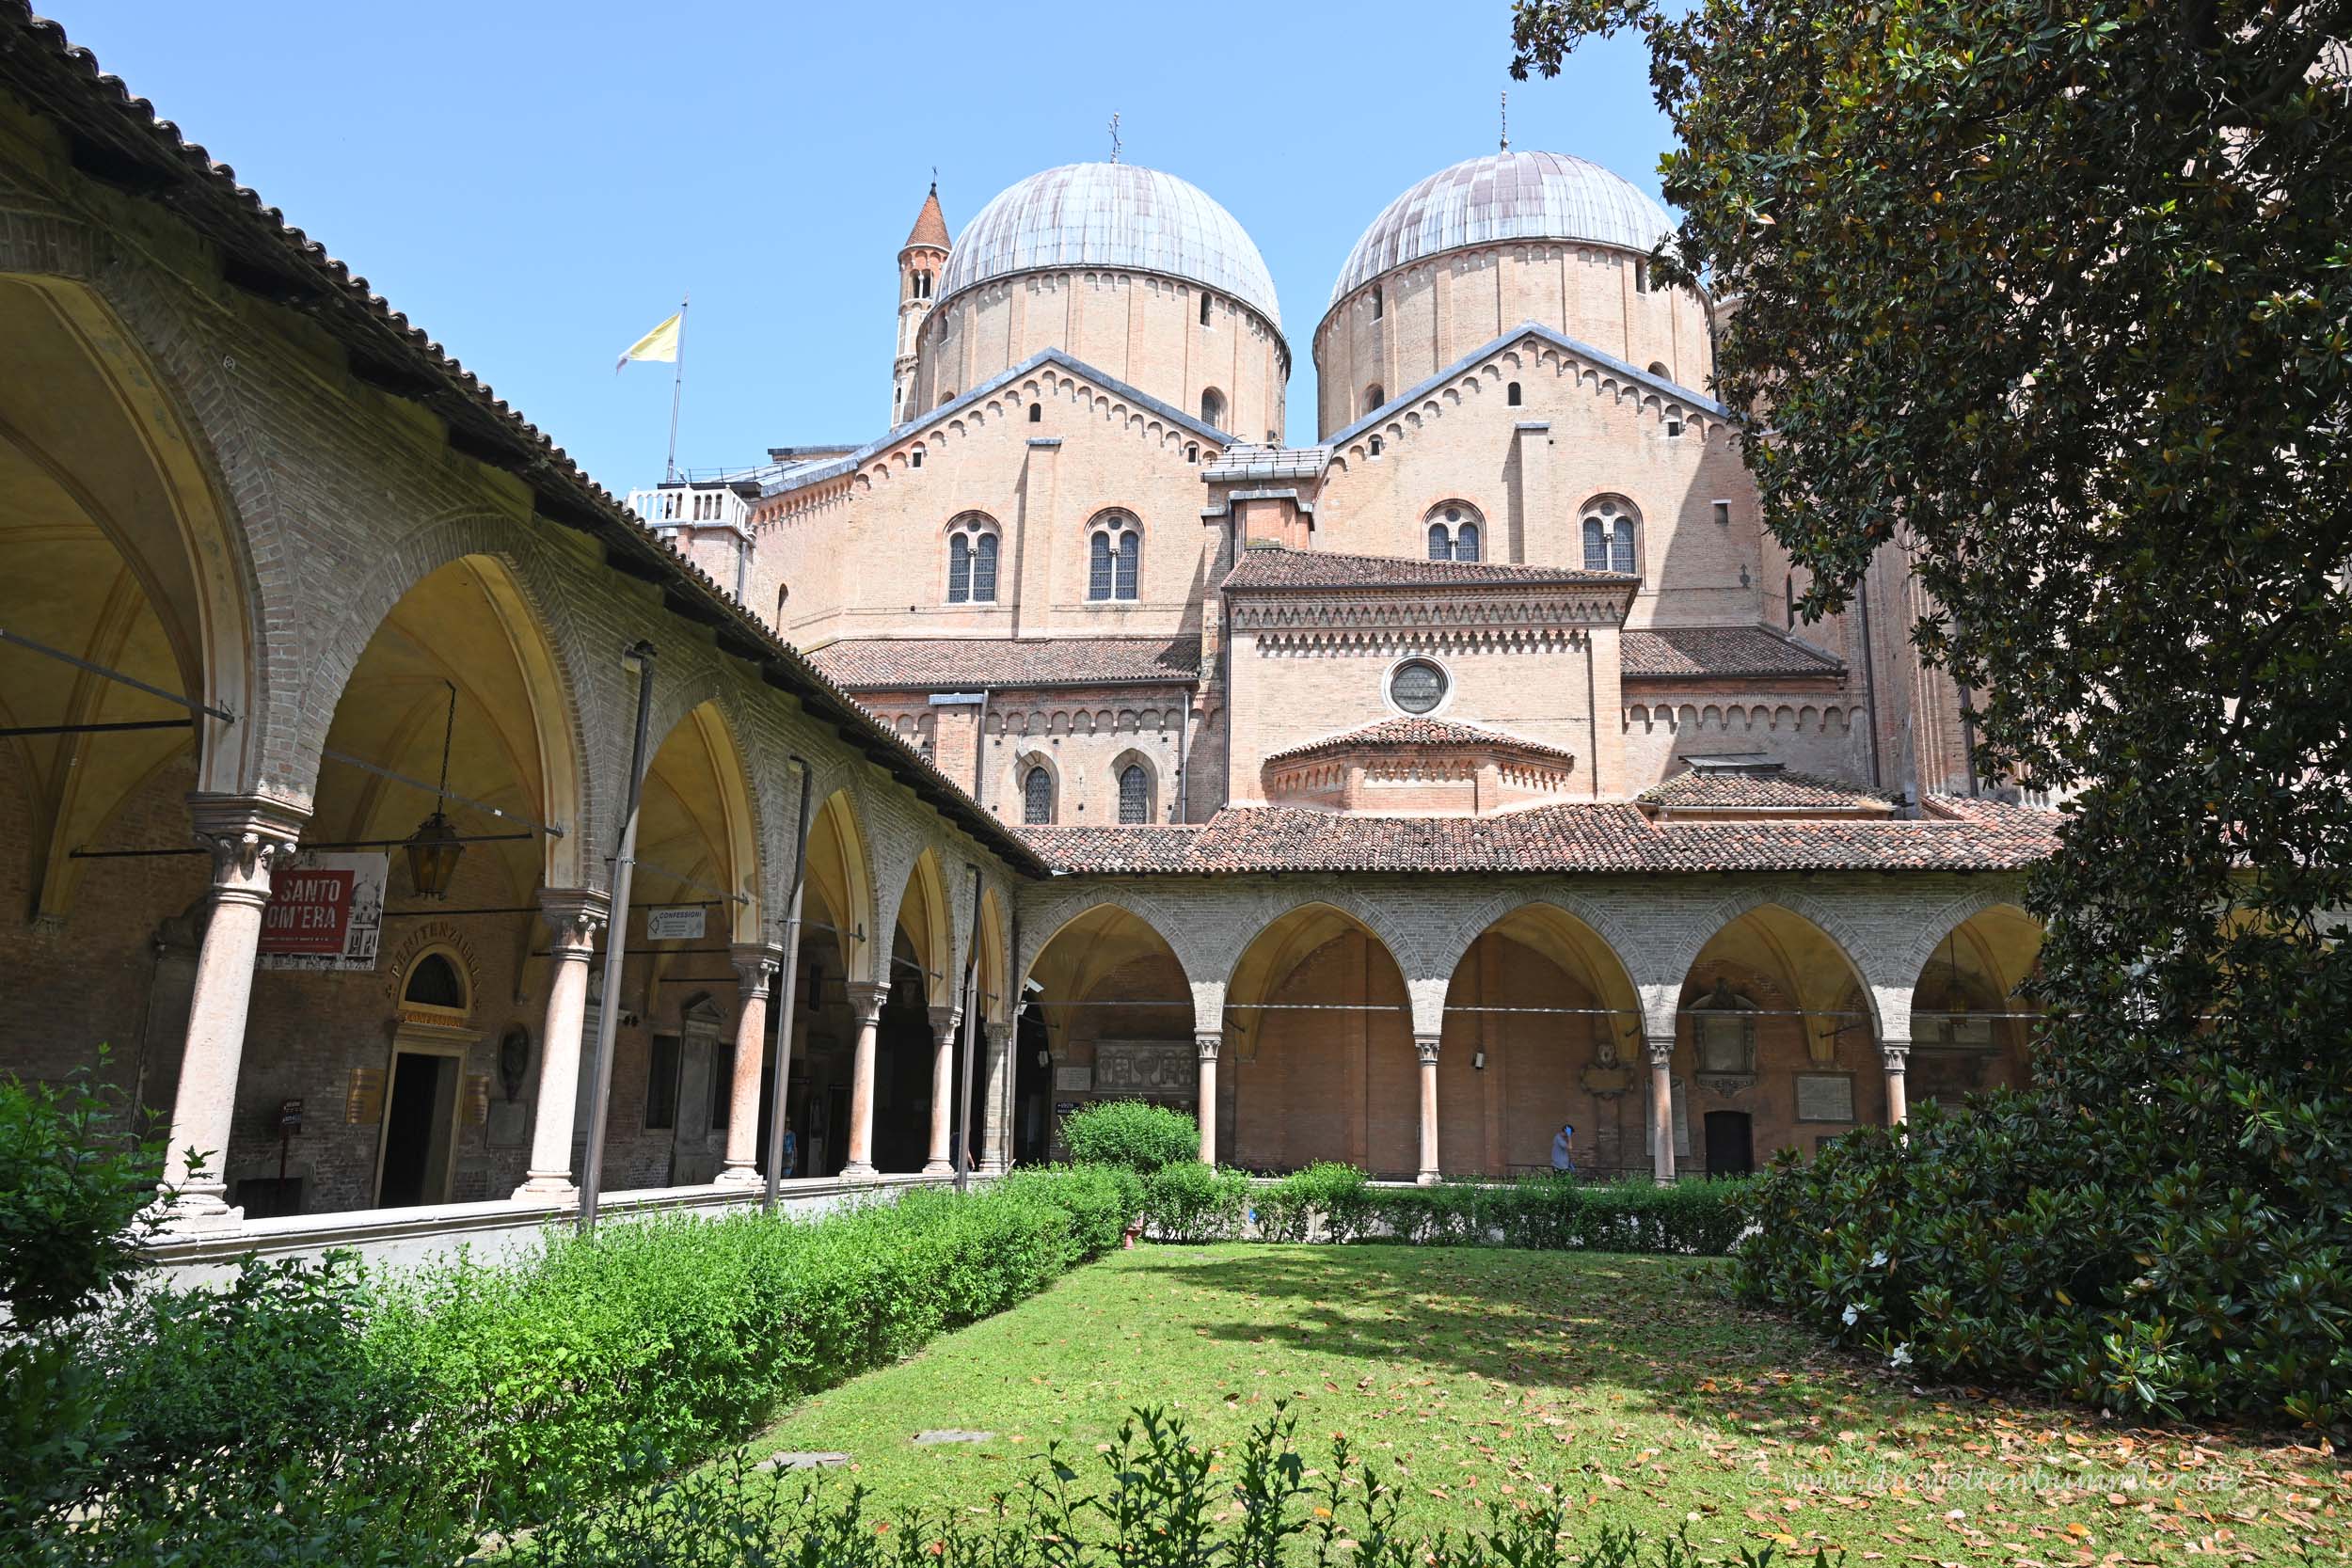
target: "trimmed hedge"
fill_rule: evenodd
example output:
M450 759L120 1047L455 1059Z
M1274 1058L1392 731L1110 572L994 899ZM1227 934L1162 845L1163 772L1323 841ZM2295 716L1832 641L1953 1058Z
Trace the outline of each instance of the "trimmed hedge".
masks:
M1510 1183L1446 1182L1424 1187L1374 1186L1360 1169L1327 1162L1272 1182L1254 1182L1238 1170L1210 1170L1196 1164L1169 1166L1144 1178L1141 1214L1149 1232L1162 1242L1197 1243L1241 1239L1251 1230L1264 1242L1375 1241L1420 1245L1500 1245L1535 1249L1723 1255L1748 1227L1752 1183L1740 1179L1659 1185L1645 1180L1596 1184L1540 1175Z
M914 1352L934 1336L996 1312L1118 1245L1142 1197L1140 1179L1118 1169L1022 1171L968 1196L930 1189L809 1223L746 1213L607 1225L590 1239L554 1232L541 1257L502 1268L458 1260L408 1275L367 1277L347 1256L316 1264L247 1262L227 1291L160 1290L142 1295L90 1337L88 1356L116 1392L91 1428L102 1433L76 1495L57 1501L49 1561L183 1560L196 1543L265 1544L238 1530L239 1514L269 1514L288 1539L266 1543L272 1560L373 1560L373 1548L338 1525L339 1511L373 1512L388 1562L431 1558L420 1543L462 1540L478 1528L531 1522L620 1493L757 1430L785 1403Z
M1192 1117L1168 1107L1136 1101L1114 1101L1089 1104L1062 1118L1060 1132L1073 1164L1117 1166L1143 1175L1199 1161L1200 1146L1199 1127Z

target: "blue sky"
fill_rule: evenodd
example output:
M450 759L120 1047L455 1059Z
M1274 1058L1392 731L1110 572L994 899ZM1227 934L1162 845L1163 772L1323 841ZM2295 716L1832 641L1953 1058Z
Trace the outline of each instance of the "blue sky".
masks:
M888 422L897 255L935 166L951 230L1005 186L1038 168L1106 155L1108 116L1120 113L1126 158L1190 179L1235 214L1266 256L1294 352L1290 434L1312 438L1311 336L1348 247L1384 203L1427 172L1495 148L1498 91L1509 89L1512 145L1581 153L1655 191L1669 131L1650 102L1644 53L1628 40L1590 47L1554 82L1510 83L1507 0L1148 8L577 0L401 0L394 6L318 7L314 0L39 0L73 39L418 324L616 492L659 478L667 436L669 367L636 364L615 378L615 356L691 291L680 464L706 468L757 462L769 445L870 438Z

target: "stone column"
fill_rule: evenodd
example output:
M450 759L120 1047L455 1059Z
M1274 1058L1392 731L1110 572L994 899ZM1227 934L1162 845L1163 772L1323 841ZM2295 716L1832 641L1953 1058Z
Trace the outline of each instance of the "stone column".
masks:
M977 1171L983 1175L1000 1175L1010 1168L1011 1105L1015 1066L1012 1057L1016 1031L1011 1023L987 1022L983 1023L985 1050L982 1144Z
M293 854L307 813L300 808L260 797L196 795L189 799L195 835L213 856L208 915L197 958L183 1055L174 1105L165 1180L180 1193L170 1218L174 1228L232 1228L242 1224L243 1212L229 1206L226 1164L258 945L274 871ZM201 1151L203 1169L192 1175L190 1151Z
M1671 1062L1677 1040L1673 1035L1648 1037L1647 1045L1650 1071L1650 1115L1654 1178L1660 1185L1671 1185L1677 1180L1673 1111Z
M1420 1067L1420 1111L1418 1182L1425 1186L1440 1180L1438 1159L1438 1066L1440 1037L1436 1034L1417 1034L1415 1042Z
M954 1052L961 1017L961 1009L953 1006L933 1006L929 1011L934 1040L928 1158L921 1173L928 1177L952 1176L954 1168L951 1134L953 1120Z
M549 987L544 1020L531 1156L524 1181L512 1195L516 1200L576 1199L570 1163L581 1056L585 998L596 931L609 919L609 898L603 892L586 889L542 889L539 901L551 933Z
M841 1174L846 1180L873 1180L877 1174L871 1159L875 1067L879 1022L888 987L875 983L852 982L845 988L857 1021L857 1032L853 1059L846 1165Z
M1198 1058L1198 1119L1200 1133L1199 1159L1203 1164L1213 1167L1217 1164L1217 1064L1221 1042L1221 1032L1208 1031L1195 1033Z
M1902 1043L1883 1042L1881 1051L1884 1078L1887 1125L1900 1128L1907 1120L1907 1060L1910 1047L1907 1041Z
M733 944L729 957L739 976L739 994L724 1163L714 1184L747 1187L761 1185L764 1180L756 1167L759 1098L765 1062L769 996L782 959L782 947L771 943ZM786 1086L779 1083L775 1092L782 1096Z

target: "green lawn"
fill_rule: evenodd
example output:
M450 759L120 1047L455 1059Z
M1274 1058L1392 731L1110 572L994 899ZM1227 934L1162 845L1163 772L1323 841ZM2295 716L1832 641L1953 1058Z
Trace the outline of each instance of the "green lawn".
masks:
M2203 1560L2200 1554L2263 1562L2352 1560L2352 1479L2331 1455L2276 1435L2122 1429L2072 1409L1937 1391L1927 1394L1724 1297L1720 1265L1670 1259L1462 1249L1223 1245L1137 1249L1080 1271L1033 1301L798 1407L753 1450L846 1450L883 1507L976 1503L1016 1484L1052 1439L1088 1458L1133 1405L1162 1403L1219 1447L1289 1400L1311 1465L1339 1432L1396 1483L1410 1518L1434 1528L1484 1518L1484 1505L1559 1484L1586 1514L1665 1530L1689 1520L1692 1542L1712 1555L1770 1542L1846 1549L1849 1562L2052 1564ZM948 1427L993 1433L977 1446L916 1447L915 1432Z

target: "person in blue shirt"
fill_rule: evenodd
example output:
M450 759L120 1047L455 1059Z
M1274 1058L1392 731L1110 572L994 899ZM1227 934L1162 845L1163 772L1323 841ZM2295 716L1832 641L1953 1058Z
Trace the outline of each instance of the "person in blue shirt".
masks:
M783 1133L782 1155L779 1173L784 1176L797 1175L797 1145L795 1135L787 1119Z
M1576 1168L1573 1154L1573 1124L1565 1124L1551 1142L1551 1165L1555 1174L1573 1176Z

